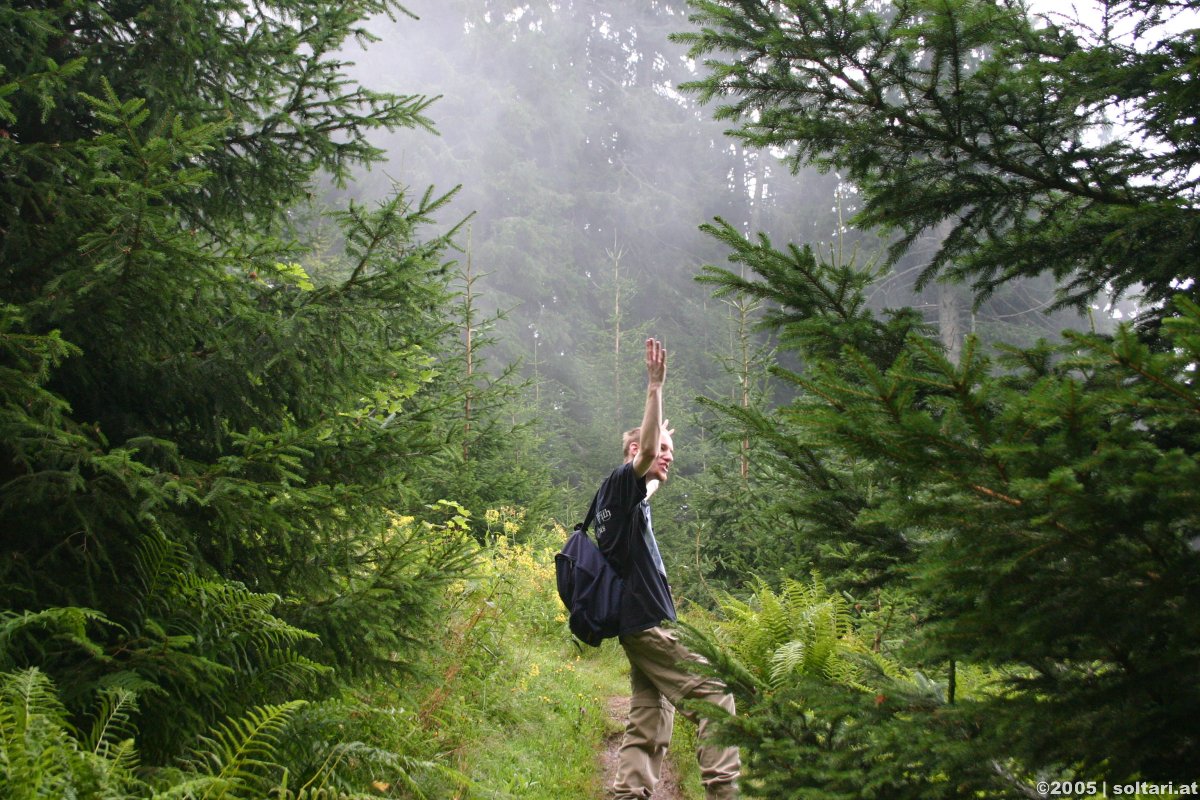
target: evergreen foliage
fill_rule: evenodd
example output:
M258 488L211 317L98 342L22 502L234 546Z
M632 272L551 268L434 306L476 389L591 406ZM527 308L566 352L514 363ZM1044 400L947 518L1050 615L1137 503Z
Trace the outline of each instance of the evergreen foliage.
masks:
M755 572L780 569L787 562L802 570L814 569L837 580L839 585L862 593L882 586L911 560L910 543L900 530L879 523L867 513L883 499L879 487L896 476L880 474L878 467L854 453L831 449L826 441L812 437L813 395L803 394L781 412L708 400L706 404L736 421L734 428L761 446L760 465L754 475L753 526L779 532L788 542L789 558L745 565ZM730 249L729 259L739 270L707 266L698 279L714 287L718 296L744 294L766 303L761 325L779 330L781 350L800 354L805 370L819 367L856 383L854 368L865 362L875 368L889 368L913 332L928 332L919 315L905 308L879 318L868 308L866 296L877 270L861 267L854 261L831 263L806 246L776 250L765 233L749 241L725 221L717 220L704 228ZM778 365L774 374L794 383L800 375ZM831 541L821 531L837 530L840 535Z
M689 635L696 650L706 656L737 697L738 715L722 719L722 737L740 746L746 767L742 788L750 795L764 797L860 798L869 797L942 798L1004 796L1007 780L972 748L979 731L957 715L948 684L902 665L865 636L850 602L814 575L808 582L784 578L777 592L759 581L746 602L727 595L718 604L725 619L689 629ZM958 682L958 698L979 696L991 675L963 673Z
M906 725L934 753L945 747L951 797L973 773L972 785L1002 794L1014 775L1037 769L1075 770L1094 777L1175 774L1194 756L1196 745L1179 705L1196 708L1184 674L1197 665L1199 633L1188 610L1197 602L1194 490L1196 392L1190 376L1199 319L1195 305L1181 297L1164 325L1165 347L1152 349L1127 325L1110 337L1069 332L1065 344L1003 349L994 363L969 339L961 364L952 364L931 337L911 331L894 360L881 364L870 352L892 352L881 334L866 352L840 342L850 331L827 298L838 297L836 278L814 283L802 262L791 272L775 271L771 279L743 280L722 269L708 273L722 288L781 298L790 291L805 299L780 301L778 318L796 343L820 336L823 321L837 350L797 346L806 359L803 374L778 370L805 391L798 400L775 415L726 409L748 432L770 443L790 480L758 484L803 521L791 545L837 574L839 584L858 598L863 628L875 627L881 640L908 640L904 658L945 665L959 674L972 667L993 670L1005 691L964 698L938 718L956 720L951 728L916 726L898 716L885 726L860 697L850 706L821 706L841 690L810 689L803 706L813 713L845 714L878 731L845 746L895 754ZM784 734L770 725L791 725L784 706L749 724L751 750ZM978 775L969 752L999 766ZM914 610L923 615L916 637L904 617ZM763 611L761 636L773 636L772 616ZM745 608L726 605L734 620L745 622ZM773 252L761 276L786 255ZM779 754L778 769L802 756ZM970 730L968 751L953 744ZM869 569L891 553L888 569ZM826 275L849 275L827 264ZM826 786L827 774L811 784Z
M447 401L446 413L444 438L462 443L456 451L440 453L438 474L429 477L429 490L439 497L452 497L469 511L473 536L481 542L486 534L482 524L489 510L519 502L522 509L522 540L549 522L556 495L540 420L527 413L524 401L528 383L519 380L520 361L492 369L498 342L496 328L506 317L505 311L485 312L488 296L481 288L481 280L487 277L473 269L474 249L469 245L450 286L453 292L448 313L450 325L438 354L437 367L444 377L439 388Z
M397 754L374 750L359 742L345 742L332 747L322 746L324 761L298 783L283 765L286 740L304 731L301 718L306 709L302 701L250 708L243 717L224 720L194 743L175 767L141 770L131 717L137 703L132 693L118 689L103 692L87 733L73 725L49 678L37 669L0 673L0 789L6 798L94 798L98 800L133 800L139 798L194 800L250 800L267 797L352 800L380 795L363 793L345 782L348 759L387 767L379 772L407 782L413 797L425 797L410 775L424 766Z
M1160 780L1187 773L1200 758L1194 717L1200 702L1188 676L1200 666L1198 539L1195 515L1197 307L1193 299L1194 149L1179 126L1188 124L1191 92L1177 79L1179 65L1194 58L1196 37L1158 25L1195 4L1108 3L1109 21L1127 21L1143 40L1136 45L1056 21L1032 20L1019 3L693 0L695 31L680 35L709 71L691 86L740 126L734 135L756 145L786 148L796 165L814 164L848 173L864 198L855 223L901 233L890 257L896 260L926 234L950 226L924 277L970 278L978 300L1022 276L1056 278L1060 306L1102 303L1107 291L1143 290L1143 318L1110 334L1067 332L1062 341L1000 346L994 353L969 337L955 359L910 311L875 313L868 304L870 275L795 246L779 248L718 222L709 229L752 274L709 268L704 278L722 291L750 294L775 304L769 321L797 368L774 370L797 389L796 399L773 414L723 407L735 428L770 443L782 481L763 485L796 511L796 547L855 602L861 627L873 626L888 657L947 676L937 703L911 701L899 712L889 698L915 695L878 682L880 701L821 682L785 695L760 690L733 726L759 761L763 796L1002 796L1031 793L1037 775ZM789 778L814 750L842 754L811 773ZM713 662L734 682L747 679L722 650L710 649ZM1119 107L1130 136L1099 138ZM967 674L991 676L984 691L963 691Z
M295 697L336 690L347 677L414 670L437 608L436 588L461 574L470 562L466 532L432 495L443 452L459 450L461 389L446 379L438 358L447 334L448 256L455 231L423 233L453 193L395 194L371 207L353 204L331 216L339 246L331 257L284 238L288 210L306 197L318 172L339 178L382 155L364 137L372 128L427 127L425 97L375 93L345 78L340 48L348 39L369 39L361 23L368 15L404 12L395 2L197 2L178 4L4 4L0 12L0 525L0 605L4 610L0 663L17 675L46 675L61 702L48 716L79 722L99 697L122 691L120 720L137 729L145 768L170 763L208 730L221 763L205 781L214 797L246 776L225 771L267 760ZM394 512L412 509L421 517L400 525Z
M753 146L784 148L793 164L841 170L864 194L857 224L897 230L903 234L891 252L895 258L925 233L949 221L950 229L926 269L925 281L942 272L974 280L975 292L985 296L1016 276L1049 273L1061 282L1059 303L1084 305L1101 292L1139 290L1152 302L1170 298L1191 268L1195 222L1194 130L1187 123L1195 100L1184 79L1197 45L1193 34L1161 27L1161 23L1194 9L1194 4L1107 3L1105 25L1129 24L1140 41L1124 40L1109 27L1091 32L1058 16L1035 19L1018 1L876 2L853 0L691 0L697 31L678 34L696 57L707 56L708 75L688 85L704 100L721 100L716 116L736 122L735 136ZM1106 136L1119 119L1126 133Z

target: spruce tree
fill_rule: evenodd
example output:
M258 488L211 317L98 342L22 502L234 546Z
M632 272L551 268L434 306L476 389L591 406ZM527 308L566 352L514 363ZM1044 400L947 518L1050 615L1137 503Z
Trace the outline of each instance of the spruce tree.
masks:
M399 520L393 512L428 512L431 456L460 447L445 421L449 385L435 360L446 330L446 253L453 232L423 232L449 195L398 193L372 207L352 204L333 216L341 239L336 257L319 258L280 233L320 172L342 179L352 165L371 165L382 155L365 140L372 128L427 127L425 97L375 93L347 79L339 47L365 34L365 17L404 11L394 2L196 2L7 4L0 8L0 500L0 600L7 624L0 659L5 668L38 667L54 680L70 710L78 715L98 688L118 686L137 692L142 755L152 763L170 759L217 719L305 693L349 675L410 668L436 596L431 587L459 573L464 559L461 531Z
M1137 39L1123 39L1105 28L1091 33L1060 15L1035 19L1019 2L972 0L945 2L853 2L849 0L691 0L696 31L678 35L698 58L708 56L706 77L689 84L702 100L719 102L716 117L733 121L735 137L755 146L783 148L794 166L809 164L838 170L864 193L856 224L894 229L903 235L892 250L895 256L949 219L950 229L926 271L927 279L943 271L972 279L977 292L986 294L1014 276L1050 273L1061 281L1059 302L1083 304L1105 291L1120 293L1139 287L1150 303L1176 295L1179 276L1189 274L1195 210L1186 199L1194 190L1195 130L1187 121L1194 102L1187 78L1196 45L1191 32L1173 33L1161 24L1195 9L1195 3L1107 2L1104 24L1133 26Z
M890 257L897 259L928 231L950 227L925 275L970 279L978 300L1002 291L1015 277L1054 277L1057 305L1104 305L1110 292L1142 292L1143 318L1108 335L1068 331L1064 341L987 349L969 337L955 362L911 312L871 313L863 300L868 282L795 246L779 248L722 224L711 229L754 274L746 279L730 268L709 271L714 284L771 300L782 344L798 356L800 369L776 371L800 390L797 401L773 415L741 415L741 423L767 440L799 479L790 490L813 549L856 546L881 585L919 598L915 625L891 651L927 677L926 703L885 682L862 682L857 699L835 680L805 684L789 696L749 697L739 736L778 765L802 762L821 748L794 735L798 726L837 721L845 732L843 756L872 754L862 781L860 796L1004 796L1033 793L1038 776L1168 781L1200 762L1193 674L1200 665L1200 589L1195 512L1197 310L1192 270L1196 157L1187 64L1194 60L1197 38L1158 25L1195 4L1107 3L1110 18L1128 22L1141 40L1135 45L1113 36L1090 37L1061 19L1034 21L1020 4L1003 2L867 3L812 0L693 0L695 31L680 35L706 63L707 74L692 85L748 143L786 149L796 166L815 164L847 174L863 196L855 225L900 233ZM837 759L791 784L772 772L762 779L806 797L854 795ZM1127 135L1101 137L1118 107ZM963 675L990 676L967 692ZM841 587L856 592L852 574L836 576ZM920 788L929 773L946 782Z

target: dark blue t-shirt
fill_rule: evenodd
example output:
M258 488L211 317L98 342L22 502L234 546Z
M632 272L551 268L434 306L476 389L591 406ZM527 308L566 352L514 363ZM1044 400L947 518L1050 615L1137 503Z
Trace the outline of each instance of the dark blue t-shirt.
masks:
M615 469L600 487L596 504L595 533L599 548L611 565L624 580L624 592L622 597L620 634L631 633L659 625L665 620L676 620L676 614L665 571L653 531L644 478L638 476L631 462Z

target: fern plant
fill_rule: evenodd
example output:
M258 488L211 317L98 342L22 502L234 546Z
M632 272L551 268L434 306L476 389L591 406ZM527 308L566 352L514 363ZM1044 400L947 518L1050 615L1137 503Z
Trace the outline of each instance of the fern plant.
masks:
M238 583L197 575L183 546L152 530L138 540L131 578L114 621L105 651L92 653L104 676L96 681L93 669L62 671L62 689L72 697L87 697L100 686L135 693L140 697L135 714L145 748L155 755L178 751L229 714L235 716L267 699L285 700L310 691L328 668L299 653L297 647L315 636L282 620L275 614L281 598L272 594L253 592ZM84 637L83 622L108 620L76 610L72 618L62 609L40 615L66 622L78 618L68 633L78 639Z
M799 675L824 679L849 686L861 686L860 658L873 656L854 631L852 606L845 598L828 590L820 578L814 575L808 583L785 577L777 594L761 578L753 584L753 595L746 602L727 594L719 604L727 619L716 624L715 633L749 671L770 687L780 687Z
M105 695L90 733L82 738L68 721L66 711L48 677L36 668L0 674L0 796L13 800L84 797L96 800L120 800L140 794L144 787L136 776L137 758L128 725L134 702L131 694L118 689Z
M201 737L182 766L151 771L140 770L133 720L137 705L136 694L120 688L103 692L86 733L72 725L50 677L34 668L0 674L0 796L10 800L40 800L44 798L86 798L90 800L132 800L139 797L157 800L257 800L268 797L305 798L331 797L346 798L364 797L337 779L339 760L362 757L361 748L337 743L327 748L332 756L310 778L307 785L295 791L288 789L288 768L280 763L285 737L304 701L257 707L240 717L226 720ZM369 757L378 763L386 757L377 752ZM326 790L327 784L340 788Z
M706 669L728 685L737 698L737 715L721 722L722 737L741 748L749 779L743 783L745 795L769 798L792 797L853 800L866 797L917 798L1000 797L992 793L999 779L990 765L970 755L969 743L979 734L959 719L947 681L936 680L885 655L859 631L854 604L815 575L807 582L785 577L777 591L759 579L747 601L726 594L719 604L725 618L689 628L690 643L709 662ZM970 670L961 682L977 692L985 685L985 678ZM947 781L952 772L958 783Z
M204 737L192 760L195 773L206 776L204 791L198 795L201 800L231 800L265 796L275 787L285 782L286 771L274 762L274 755L281 735L297 710L304 705L304 701L293 701L282 705L264 706L253 709L240 719L230 720L220 725L209 735Z

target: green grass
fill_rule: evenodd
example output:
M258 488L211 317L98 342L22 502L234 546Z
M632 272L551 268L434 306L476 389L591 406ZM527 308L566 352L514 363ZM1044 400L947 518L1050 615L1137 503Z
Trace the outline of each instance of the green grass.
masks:
M607 735L615 730L606 711L606 698L626 690L627 680L622 673L623 659L619 648L612 644L582 657L558 643L533 640L521 648L519 663L527 666L518 680L498 680L487 704L489 713L474 724L471 741L460 757L461 767L476 784L463 798L524 798L531 800L602 797L597 757Z
M420 789L426 797L453 800L581 800L604 797L599 757L608 737L621 731L623 722L610 719L607 700L629 694L628 664L619 645L611 640L598 649L576 646L566 629L564 612L554 590L553 560L556 544L514 545L501 536L481 550L478 574L451 589L447 597L450 622L439 657L426 666L430 678L404 686L375 687L368 702L374 707L408 708L396 719L397 749L438 768L424 773ZM695 759L695 728L678 716L671 754L688 800L703 800ZM383 796L410 797L388 780ZM463 776L457 782L447 771Z
M524 674L493 675L490 688L470 698L459 696L463 711L484 706L492 709L486 718L476 718L471 728L472 740L459 755L460 767L476 785L460 797L466 800L518 797L528 800L603 798L606 787L601 784L598 758L608 736L622 731L622 721L613 721L607 711L607 698L628 695L628 665L618 644L609 641L599 650L586 649L582 656L574 646L563 647L561 640L530 639L516 653L516 664L529 665ZM675 765L686 800L702 800L703 792L695 759L695 726L677 716L669 757Z
M428 666L433 679L396 689L400 696L379 695L374 702L414 708L408 723L424 730L423 745L416 757L456 770L467 779L459 786L433 773L422 789L430 797L464 800L553 800L601 797L598 754L613 726L607 714L607 698L628 692L627 668L620 648L613 641L598 649L575 646L566 628L562 607L554 590L553 545L513 545L503 535L481 550L478 574L450 590L447 600L451 621L440 658Z

